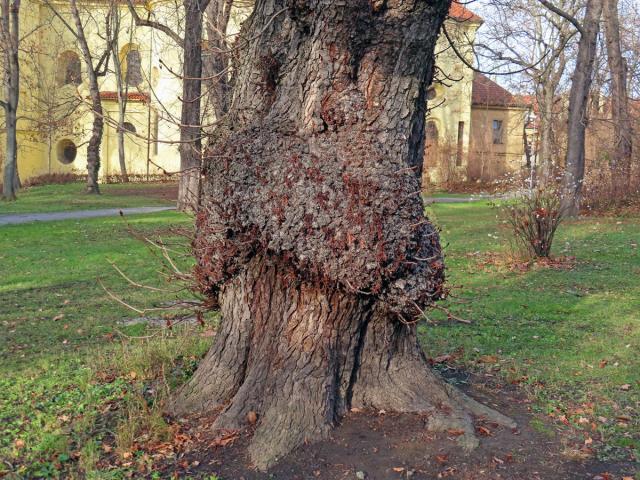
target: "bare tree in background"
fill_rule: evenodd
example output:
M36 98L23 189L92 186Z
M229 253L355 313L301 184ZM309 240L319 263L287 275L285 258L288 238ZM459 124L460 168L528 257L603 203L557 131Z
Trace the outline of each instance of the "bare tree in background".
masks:
M20 95L20 72L19 55L20 33L19 28L20 0L0 0L0 39L2 43L0 47L3 58L3 68L4 98L0 100L0 105L3 109L5 114L6 140L6 146L3 170L3 186L2 199L12 201L16 199L16 192L20 185L17 161L18 150L17 139L17 113Z
M106 40L100 55L94 55L89 45L82 17L76 0L69 0L70 12L73 24L68 22L57 6L46 0L45 4L75 38L78 44L87 74L88 81L90 110L93 118L91 135L87 147L87 176L86 193L91 194L100 194L98 179L101 161L100 151L104 129L104 113L101 99L98 78L107 74L110 55L110 46ZM104 15L106 30L109 30L110 15ZM93 21L98 22L98 20L92 18Z
M207 8L205 21L207 38L206 49L203 56L203 70L208 90L208 100L217 119L221 119L228 110L230 89L228 72L229 56L229 46L227 40L227 29L234 0L211 0Z
M628 93L627 88L627 66L626 61L622 54L618 0L604 0L603 16L606 44L607 57L610 75L610 86L611 108L615 147L611 161L613 185L612 191L617 195L623 196L628 193L631 174L632 152L633 147L632 138L632 128L630 118Z
M565 160L565 168L563 180L563 208L567 216L574 216L578 214L581 201L585 167L585 134L587 123L587 106L592 82L594 62L596 56L598 36L603 7L603 0L587 0L582 21L561 8L555 3L545 0L538 0L549 10L571 22L580 35L569 99L567 130L567 148Z
M136 25L154 28L164 33L176 42L183 50L183 57L180 132L180 168L181 172L179 184L178 205L179 210L196 210L199 198L203 143L202 116L203 52L203 23L206 11L210 17L207 24L209 34L213 36L210 41L213 46L209 69L209 83L212 90L217 115L226 110L228 90L226 74L226 58L228 54L224 36L230 16L232 2L228 0L184 0L182 5L184 12L184 39L170 26L157 22L151 18L151 12L145 19L139 15L132 0L128 0L129 9L134 18Z
M109 7L109 13L110 19L106 33L108 42L110 46L110 51L116 83L117 102L118 108L117 133L118 157L121 176L123 182L129 181L126 163L125 138L125 122L129 83L123 74L123 60L120 56L120 41L122 17L120 10L120 3L112 0ZM132 35L134 29L131 29L130 36Z
M558 163L557 158L559 151L555 129L558 115L557 101L566 69L574 47L575 28L569 21L551 12L536 0L508 0L490 2L491 15L487 20L483 37L485 41L476 45L476 51L480 58L498 67L512 65L521 68L518 78L523 77L527 85L535 94L539 118L537 162L543 179L552 178ZM554 3L571 15L576 15L581 7L572 0L559 0Z

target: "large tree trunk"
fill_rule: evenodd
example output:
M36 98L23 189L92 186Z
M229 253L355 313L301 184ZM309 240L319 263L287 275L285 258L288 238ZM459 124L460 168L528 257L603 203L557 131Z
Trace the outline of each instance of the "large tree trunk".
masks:
M196 272L202 291L220 304L223 322L214 344L191 381L174 397L169 410L178 415L205 411L220 412L215 428L245 428L256 413L257 425L249 452L254 465L263 470L301 443L324 437L349 408L362 407L429 414L432 430L461 429L460 443L468 449L477 445L471 416L479 414L511 427L513 422L449 388L429 370L417 342L415 324L427 307L445 295L443 259L436 229L424 218L420 187L427 87L432 79L434 45L450 2L410 0L336 2L332 0L260 0L243 34L251 40L241 53L227 127L207 156L201 208L197 215Z
M563 186L563 208L566 216L575 216L579 212L584 175L585 161L585 132L587 124L587 102L592 81L593 68L597 47L597 40L602 9L602 0L588 0L582 25L582 29L570 94L568 111L567 148Z
M632 130L629 113L629 106L627 90L627 71L626 62L621 52L620 29L617 0L604 0L603 14L608 62L611 79L611 107L615 146L611 163L613 191L622 198L628 193L631 173L632 145Z
M17 136L17 112L20 94L19 33L19 22L20 0L2 0L0 12L2 16L0 28L0 39L3 43L4 70L5 98L0 104L5 114L6 145L3 169L3 184L2 199L12 201L16 199L16 192L20 185L18 173L17 159L18 155Z
M77 5L76 0L70 0L71 11L76 29L75 33L82 55L86 67L89 84L91 110L93 118L91 135L87 147L87 179L86 192L90 194L99 194L98 178L100 166L100 151L102 140L104 125L103 110L101 101L98 81L98 77L91 52L89 48L82 21Z
M185 211L194 211L199 203L202 149L201 111L202 63L202 44L203 14L210 0L184 0L185 16L185 26L183 72L183 86L180 135L180 154L181 160L178 199L178 209Z

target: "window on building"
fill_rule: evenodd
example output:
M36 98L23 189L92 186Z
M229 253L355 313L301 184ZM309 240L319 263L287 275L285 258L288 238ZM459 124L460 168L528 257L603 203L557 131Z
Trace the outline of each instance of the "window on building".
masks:
M493 120L492 128L493 144L502 144L503 142L503 121L501 120Z
M137 133L137 130L135 126L130 122L124 122L123 126L125 131L135 134Z
M133 44L126 44L121 50L120 55L123 75L126 85L136 87L143 81L142 74L142 62L140 53L137 46Z
M73 163L76 158L77 154L77 146L72 140L68 139L63 139L58 142L56 148L56 155L59 162L65 164L69 164Z
M81 64L80 57L74 51L65 51L59 56L58 60L56 78L58 86L73 85L78 86L82 83Z
M456 156L456 166L460 166L463 164L464 136L465 122L459 120L458 125L457 143Z

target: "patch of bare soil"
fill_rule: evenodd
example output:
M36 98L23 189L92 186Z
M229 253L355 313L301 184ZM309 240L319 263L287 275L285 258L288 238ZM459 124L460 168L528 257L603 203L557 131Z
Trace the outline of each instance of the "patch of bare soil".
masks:
M122 188L118 190L118 195L127 196L138 196L150 198L155 198L170 201L177 201L178 195L178 184L174 182L169 183L162 183L146 184L144 188Z
M174 461L160 467L166 478L208 478L214 474L224 480L253 480L264 479L293 480L322 479L327 480L350 479L393 480L407 479L420 480L443 478L473 480L495 479L550 480L590 479L595 480L618 480L632 478L633 464L604 464L596 462L591 451L574 439L562 434L544 419L536 418L537 429L530 427L532 418L526 397L513 385L494 389L476 382L466 393L512 417L519 424L517 429L507 430L477 418L476 428L481 440L480 447L468 455L456 445L456 430L434 435L426 429L427 418L419 415L368 411L351 412L334 431L330 439L300 448L282 460L267 472L258 472L249 465L246 447L251 434L250 428L242 432L213 432L210 428L213 418L181 419L182 438L186 439L183 450ZM541 421L546 428L540 428Z

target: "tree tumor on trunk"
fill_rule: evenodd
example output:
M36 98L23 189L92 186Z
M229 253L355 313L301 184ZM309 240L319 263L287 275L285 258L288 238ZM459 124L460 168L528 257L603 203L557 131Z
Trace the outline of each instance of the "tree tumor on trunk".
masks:
M223 321L215 342L191 381L178 392L170 407L174 414L220 410L215 428L240 429L258 417L250 455L257 468L266 468L301 443L322 438L350 407L363 407L429 414L431 429L460 429L460 443L468 449L476 445L471 415L482 415L509 426L512 422L448 387L427 368L413 324L431 304L444 296L444 264L437 231L424 217L420 188L426 89L432 77L434 44L450 2L446 1L405 0L336 2L328 0L260 0L245 27L246 46L240 58L228 124L211 145L205 165L202 206L197 216L196 273L201 288L221 309Z

